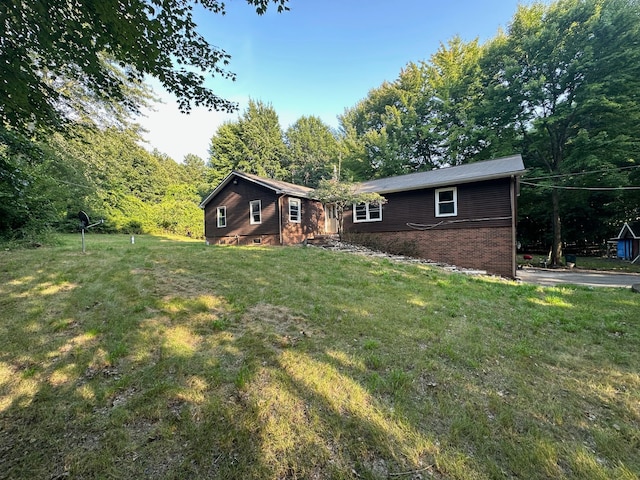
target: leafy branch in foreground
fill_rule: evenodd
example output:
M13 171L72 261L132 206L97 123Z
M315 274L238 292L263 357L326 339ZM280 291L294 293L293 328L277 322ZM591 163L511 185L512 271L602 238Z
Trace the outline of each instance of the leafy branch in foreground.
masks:
M31 133L35 127L58 128L74 118L73 97L57 86L73 81L80 89L103 101L122 104L132 111L137 111L139 105L127 95L126 81L142 83L146 75L157 77L167 90L176 95L180 109L188 113L193 105L224 111L235 111L236 104L220 97L203 85L207 74L234 79L235 75L226 70L230 57L223 49L213 46L199 33L193 17L193 6L198 3L213 13L225 14L225 4L217 0L117 0L60 2L47 0L10 0L0 3L0 22L3 26L0 49L0 122L25 133ZM278 11L286 10L287 0L246 0L261 16L271 2L278 4ZM104 62L105 57L113 61Z
M333 204L336 208L336 216L338 223L338 234L342 239L343 228L344 210L350 205L368 203L382 205L387 201L384 197L374 192L358 192L356 185L352 183L340 181L336 179L324 180L320 180L318 188L314 190L312 196L325 204Z

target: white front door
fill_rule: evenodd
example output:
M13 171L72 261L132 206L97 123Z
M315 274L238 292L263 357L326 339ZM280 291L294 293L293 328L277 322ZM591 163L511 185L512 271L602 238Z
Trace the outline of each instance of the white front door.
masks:
M334 234L338 232L337 208L335 204L325 204L325 234Z

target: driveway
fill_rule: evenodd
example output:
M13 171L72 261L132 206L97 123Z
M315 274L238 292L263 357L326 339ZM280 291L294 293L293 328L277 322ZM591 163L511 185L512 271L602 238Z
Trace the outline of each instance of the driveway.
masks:
M595 287L630 287L634 284L640 284L640 274L629 274L591 271L569 270L559 270L528 268L517 271L516 277L524 282L547 286L556 286L562 284L571 284Z

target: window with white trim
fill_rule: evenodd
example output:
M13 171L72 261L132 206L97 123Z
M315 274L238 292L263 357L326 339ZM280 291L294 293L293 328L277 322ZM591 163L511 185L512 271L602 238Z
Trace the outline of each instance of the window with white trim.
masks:
M250 202L250 224L261 224L261 200L254 200Z
M289 221L292 223L301 223L301 203L300 199L289 198Z
M367 222L382 221L382 205L379 203L373 203L365 202L367 203L353 204L353 223Z
M457 216L457 187L450 187L448 188L435 189L435 217L442 217Z
M219 228L223 228L227 226L227 219L226 206L222 206L217 208L217 227Z

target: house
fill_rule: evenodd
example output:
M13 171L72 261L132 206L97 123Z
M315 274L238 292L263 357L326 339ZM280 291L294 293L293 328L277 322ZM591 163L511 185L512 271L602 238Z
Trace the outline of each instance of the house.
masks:
M625 222L619 233L620 234L612 240L617 241L617 257L626 260L636 260L640 254L640 221L637 221L630 224Z
M462 267L483 269L488 272L514 278L516 273L516 230L518 182L525 170L521 155L508 157L359 183L357 187L359 192L377 192L388 200L383 205L373 204L355 205L344 212L344 235L349 241L375 247L382 250L448 263ZM233 171L201 204L205 212L205 235L208 243L245 244L294 244L315 236L337 231L335 208L331 205L323 205L313 198L313 191L308 188Z
M212 191L199 206L204 209L204 227L206 241L211 244L256 245L288 245L295 244L324 233L324 205L310 197L313 190L310 188L237 171L233 171Z
M358 186L361 192L377 192L388 200L382 207L374 205L361 205L344 214L344 229L351 241L373 245L383 250L396 252L464 267L482 269L488 272L513 278L516 274L516 239L517 197L519 193L519 178L525 170L521 155L508 157L371 181L363 182Z

